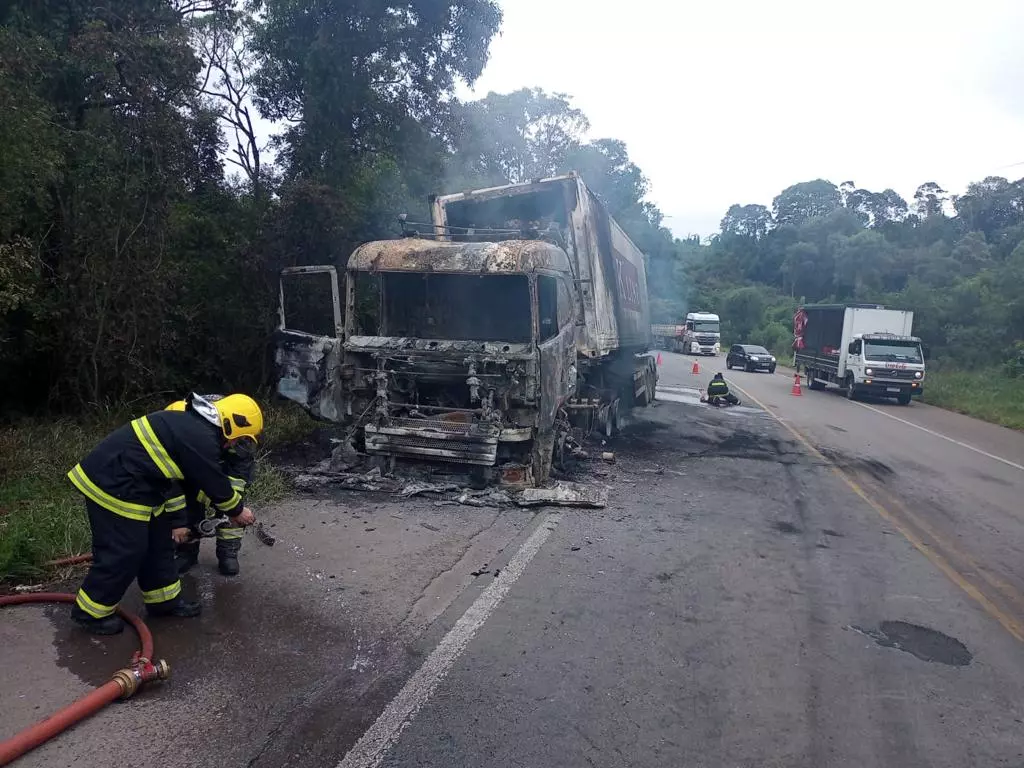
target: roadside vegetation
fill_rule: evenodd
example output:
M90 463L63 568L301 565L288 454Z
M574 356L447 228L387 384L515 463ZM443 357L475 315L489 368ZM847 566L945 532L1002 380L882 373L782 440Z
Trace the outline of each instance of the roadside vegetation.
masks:
M761 343L782 360L791 359L792 317L799 304L863 302L914 310L914 333L922 338L929 369L925 401L1020 429L1024 373L1024 179L1013 182L1001 177L988 177L969 186L964 195L950 195L935 182L922 183L910 204L891 189L879 192L858 188L852 181L837 185L822 179L791 185L775 198L772 205L734 205L725 213L720 232L685 266L684 273L691 280L690 309L717 311L722 316L723 336L735 343Z
M928 373L923 397L925 402L1018 430L1024 430L1024 377L1007 375L1005 370L997 368L979 371L968 371L943 368Z
M29 578L43 573L43 564L51 559L88 552L90 547L89 527L81 496L66 479L66 473L108 433L139 413L125 411L75 419L28 419L0 429L0 578ZM274 465L274 452L308 438L317 425L297 406L276 404L266 409L266 434L246 501L256 507L281 498L288 492L288 480Z

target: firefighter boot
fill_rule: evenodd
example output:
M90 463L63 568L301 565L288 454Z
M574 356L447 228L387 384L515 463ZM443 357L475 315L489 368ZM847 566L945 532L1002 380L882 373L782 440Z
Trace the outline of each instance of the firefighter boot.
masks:
M179 576L185 573L198 562L200 543L199 539L182 544L177 544L175 552L175 562Z
M241 539L218 539L216 545L216 553L218 561L218 567L221 574L228 576L234 576L239 574L240 570L238 559L238 555L241 545Z
M112 615L101 618L96 618L88 614L77 605L73 605L71 609L71 618L76 623L92 634L101 635L113 635L122 632L124 628L124 622L118 615Z
M180 595L169 601L147 605L147 614L151 617L174 617L187 618L199 616L201 612L201 603L186 601Z

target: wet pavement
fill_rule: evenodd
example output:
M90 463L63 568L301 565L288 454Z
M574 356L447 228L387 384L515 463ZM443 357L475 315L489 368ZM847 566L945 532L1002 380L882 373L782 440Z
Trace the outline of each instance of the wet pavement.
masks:
M261 513L278 543L268 548L246 537L239 580L216 575L210 550L185 586L208 605L200 620L153 622L157 651L173 665L173 680L106 711L18 763L22 765L313 766L800 766L1024 765L1024 645L954 577L984 574L1004 585L996 611L1013 620L1010 586L1024 573L1008 559L1024 542L1014 522L1024 487L1011 468L938 439L921 444L919 430L866 412L843 400L789 399L790 380L778 375L726 374L808 435L818 454L743 393L738 408L714 409L692 401L722 360L702 359L700 375L690 373L692 359L663 353L661 403L638 414L609 445L616 463L590 462L580 473L611 490L607 509L549 512L462 507L351 492L308 494ZM64 610L23 608L0 613L2 737L106 676L131 649L129 639L92 640L69 628ZM954 525L977 571L947 573L836 474L835 463L886 504L901 503L933 527ZM911 505L914 495L927 487L942 506ZM973 507L965 507L960 478L973 477ZM914 432L913 452L901 444Z

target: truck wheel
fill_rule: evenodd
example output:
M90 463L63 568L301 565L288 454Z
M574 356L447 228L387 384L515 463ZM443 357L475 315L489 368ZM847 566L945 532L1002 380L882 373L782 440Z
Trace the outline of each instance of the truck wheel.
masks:
M848 400L855 401L858 399L858 396L855 389L854 380L853 376L849 376L846 381L846 396Z
M816 372L807 368L806 373L807 387L811 390L820 390L825 388L825 385L816 379Z
M726 363L727 370L732 370L733 366L731 360L727 358Z
M901 394L897 397L897 401L899 405L906 406L910 405L912 399L911 394L907 393L905 394Z

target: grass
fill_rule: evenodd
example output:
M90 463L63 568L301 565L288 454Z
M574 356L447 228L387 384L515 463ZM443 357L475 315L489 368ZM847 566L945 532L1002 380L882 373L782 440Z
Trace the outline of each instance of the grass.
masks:
M930 370L926 377L923 398L927 403L1018 430L1024 430L1024 378L1007 376L1001 369L967 371L946 369Z
M107 434L130 417L123 414L105 414L99 417L79 420L27 420L12 426L0 427L0 581L28 579L40 575L47 560L89 551L90 533L81 497L66 479L66 472ZM263 504L282 498L289 490L287 479L265 457L275 447L297 442L309 436L317 425L299 407L292 404L274 404L265 409L266 427L264 444L246 500Z

